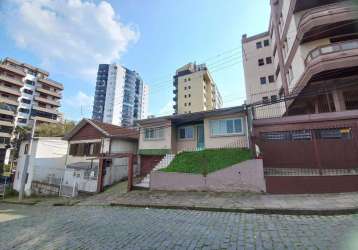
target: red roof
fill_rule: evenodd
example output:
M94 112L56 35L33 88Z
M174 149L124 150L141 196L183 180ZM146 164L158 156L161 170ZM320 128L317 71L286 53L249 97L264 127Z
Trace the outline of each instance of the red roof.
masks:
M127 128L111 124L100 122L95 120L89 119L89 121L90 121L103 130L108 133L110 137L134 139L138 139L139 137L139 132L137 129L133 128Z

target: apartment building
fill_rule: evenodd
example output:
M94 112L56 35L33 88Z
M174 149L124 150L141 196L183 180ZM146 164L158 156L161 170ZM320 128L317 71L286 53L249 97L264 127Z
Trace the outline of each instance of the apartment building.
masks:
M61 92L63 89L63 85L48 78L49 74L48 72L25 63L19 62L11 58L6 58L0 62L0 163L9 157L9 146L13 131L16 126L32 126L34 118L40 123L57 123L58 109L60 106Z
M358 19L358 8L352 1L332 0L313 1L309 0L271 0L271 18L266 32L252 36L243 35L242 42L247 99L247 103L255 103L267 117L287 115L309 114L342 111L358 109L358 27L356 23ZM278 99L285 100L285 102L277 103Z
M205 64L188 63L182 67L177 70L175 75L173 78L173 82L174 88L173 92L175 95L173 99L175 103L173 107L175 111L175 114L181 114L199 112L203 111L207 111L217 109L222 107L222 99L219 91L208 69Z
M118 64L100 64L98 69L95 94L92 118L95 120L120 126L128 127L133 125L134 121L146 118L148 111L148 104L149 88L143 81L139 74L135 71L130 70Z

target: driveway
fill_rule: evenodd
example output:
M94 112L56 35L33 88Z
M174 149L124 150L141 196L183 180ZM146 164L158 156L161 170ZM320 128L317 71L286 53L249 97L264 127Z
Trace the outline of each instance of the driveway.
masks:
M110 207L94 206L82 206L62 207L40 206L8 205L0 204L0 249L7 249L349 249L358 249L358 215L322 216L300 216L266 215L178 210Z

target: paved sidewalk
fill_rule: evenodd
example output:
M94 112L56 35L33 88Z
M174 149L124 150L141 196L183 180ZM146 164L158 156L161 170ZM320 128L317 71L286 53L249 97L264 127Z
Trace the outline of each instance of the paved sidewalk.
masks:
M175 192L153 191L134 191L127 193L111 193L111 195L100 195L94 196L79 203L78 205L107 205L128 206L141 207L164 208L177 208L201 210L216 211L231 211L261 213L296 214L340 214L358 212L358 193L320 194L298 195L274 195L246 193L223 193L201 192Z

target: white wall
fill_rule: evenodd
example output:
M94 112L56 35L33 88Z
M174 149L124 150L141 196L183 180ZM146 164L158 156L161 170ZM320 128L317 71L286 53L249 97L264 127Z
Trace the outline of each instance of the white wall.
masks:
M62 140L59 138L40 138L34 140L32 147L28 170L28 174L29 174L27 182L25 186L25 191L27 195L31 195L31 185L32 181L41 181L45 182L49 181L49 177L56 178L58 179L63 178L65 168L65 164L68 145L67 141ZM21 176L24 166L26 156L24 153L25 145L30 142L26 141L21 144L20 149L16 175L15 176L14 185L14 189L18 191L20 190Z

